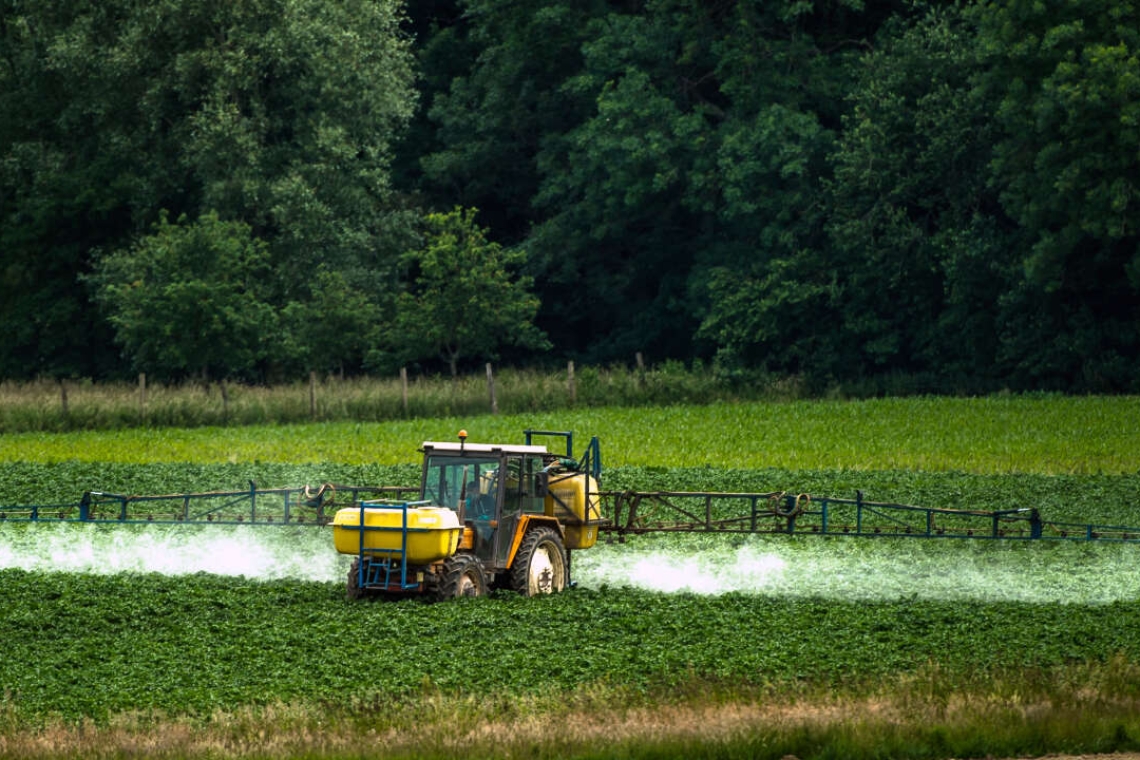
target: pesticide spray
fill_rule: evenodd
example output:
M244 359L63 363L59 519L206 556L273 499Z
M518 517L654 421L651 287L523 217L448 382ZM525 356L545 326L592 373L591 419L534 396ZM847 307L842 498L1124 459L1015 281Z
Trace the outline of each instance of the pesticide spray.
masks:
M0 568L103 574L131 572L176 575L202 572L227 576L241 576L262 580L289 578L305 581L343 580L342 560L330 547L328 534L318 529L283 526L271 529L237 526L218 527L154 526L135 527L40 523L23 526L5 526L0 533Z
M1134 573L1137 547L1123 544L1040 544L894 539L833 539L754 536L643 536L625 544L602 544L574 554L574 579L580 587L595 589L637 588L667 593L719 594L734 593L784 597L811 597L856 600L930 599L1098 604L1140 597L1140 574ZM0 527L0 568L103 574L131 572L175 575L201 572L261 580L291 579L314 582L343 583L350 559L333 551L328 531L311 527L105 526L43 523Z
M869 539L768 536L750 536L735 540L729 537L697 536L646 536L622 545L600 545L575 557L575 573L580 585L596 588L633 587L671 593L716 594L732 593L870 601L904 599L1101 604L1140 597L1140 574L1134 573L1138 547L1124 544L1003 542L896 539Z

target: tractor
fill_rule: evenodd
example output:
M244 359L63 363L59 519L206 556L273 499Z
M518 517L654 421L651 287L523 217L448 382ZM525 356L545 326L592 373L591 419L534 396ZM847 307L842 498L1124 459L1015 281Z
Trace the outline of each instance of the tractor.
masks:
M425 442L422 447L423 465L417 500L372 500L338 510L332 522L335 549L354 556L347 580L348 599L376 596L427 595L436 599L483 595L492 589L510 589L528 596L558 592L571 585L571 552L591 548L597 541L599 526L603 525L599 500L600 455L598 439L593 437L581 462L574 459L572 433L528 430L523 445L468 443L466 431L459 431L458 442ZM534 436L557 436L565 439L565 454L550 453L545 446L531 443Z

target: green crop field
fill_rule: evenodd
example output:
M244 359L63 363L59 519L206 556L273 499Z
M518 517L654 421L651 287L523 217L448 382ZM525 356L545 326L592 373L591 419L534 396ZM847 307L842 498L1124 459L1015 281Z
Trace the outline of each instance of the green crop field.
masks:
M473 441L519 441L522 429L573 430L581 437L597 435L603 443L607 464L661 467L707 466L722 469L758 468L959 471L988 474L1025 473L1056 474L1135 473L1139 468L1140 397L1079 397L1047 396L968 399L907 398L854 401L806 401L596 409L554 413L456 418L383 423L334 423L256 427L173 429L126 429L108 432L24 433L0 437L0 462L27 461L39 462L80 461L128 463L174 462L399 464L416 461L416 448L423 440L454 440L458 429L467 429Z
M575 554L577 588L553 598L525 599L510 594L432 605L420 602L348 603L342 591L346 562L320 527L243 529L0 524L0 757L455 757L951 757L1140 749L1140 545L708 535L640 537ZM140 493L313 483L414 484L418 443L468 429L472 440L518 441L522 428L569 429L602 437L605 488L805 491L949 507L1036 506L1049 519L1140 525L1140 402L1134 398L997 397L971 400L922 399L591 410L556 416L488 417L393 423L11 435L0 440L0 504L71 501L88 488Z

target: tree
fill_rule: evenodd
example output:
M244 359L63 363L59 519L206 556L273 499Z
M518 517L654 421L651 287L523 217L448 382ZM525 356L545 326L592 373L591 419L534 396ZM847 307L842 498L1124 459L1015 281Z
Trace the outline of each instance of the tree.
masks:
M382 309L370 293L352 285L344 273L321 266L311 279L309 298L288 303L280 312L287 343L284 356L309 370L343 370L348 366L359 365L378 341L377 337L382 328Z
M414 182L427 194L429 205L475 207L503 242L514 243L524 238L537 217L531 202L538 186L538 157L545 141L567 130L590 111L591 99L563 87L581 68L583 42L588 38L590 20L604 15L614 3L604 0L557 0L538 3L504 3L493 0L457 0L440 8L430 5L442 25L419 47L424 73L424 119L413 134L411 145L421 150Z
M0 207L0 247L5 257L0 284L16 296L0 300L0 329L11 338L0 345L0 374L105 371L90 360L109 344L109 331L100 325L80 276L93 268L95 252L130 248L133 239L147 234L165 208L173 218L199 219L212 210L227 221L243 221L268 248L278 303L310 299L309 280L321 265L343 273L353 287L373 291L393 273L396 256L409 244L413 218L388 185L393 141L411 117L415 102L410 41L402 30L398 3L372 0L181 0L74 2L0 0Z
M182 217L173 225L163 214L152 233L128 247L102 258L90 279L97 299L115 332L115 338L134 368L160 377L176 379L198 374L204 381L248 373L258 361L270 356L277 346L279 318L266 297L270 260L266 244L252 236L248 224L223 221L211 212L193 223Z
M979 86L998 103L994 116L1001 133L996 145L990 180L1006 213L1021 227L1015 281L1001 301L1001 366L1022 385L1105 390L1136 388L1140 358L1140 232L1136 211L1140 185L1140 5L1134 0L1018 1L982 4L973 9L987 72Z
M525 250L505 248L487 240L486 231L475 225L475 209L456 209L450 212L426 215L424 246L406 253L401 261L408 273L405 289L397 299L395 317L386 343L404 361L438 357L446 362L453 377L462 358L494 358L501 347L508 346L545 351L550 345L544 334L532 324L540 302L530 291L534 281L513 272L525 262Z
M688 0L655 0L629 13L616 10L590 24L581 73L568 79L563 89L595 104L590 114L567 131L544 141L538 163L544 174L535 202L546 215L526 243L541 283L565 296L544 299L544 322L557 326L557 342L594 361L631 356L636 349L661 357L686 357L737 334L729 304L746 305L750 298L735 298L734 286L750 278L764 280L767 263L819 242L822 182L852 65L880 17L857 2L774 2L701 3ZM736 352L737 358L762 359L763 350Z
M835 324L837 283L823 232L823 178L827 176L826 157L836 138L814 116L773 103L749 120L734 118L724 129L715 172L709 171L710 180L718 183L716 216L736 234L714 241L700 263L705 269L701 284L708 303L698 334L716 346L716 364L723 371L751 368L794 373L828 371L838 342L827 331Z
M994 377L997 354L997 301L1008 285L1012 226L987 183L996 132L993 117L994 103L975 87L982 68L978 53L976 28L957 7L927 9L914 18L887 25L875 50L864 58L838 148L832 156L834 179L830 186L828 217L834 275L841 284L832 307L836 318L820 327L836 331L839 342L856 350L838 358L849 368L858 367L867 374L897 373L928 374L954 379Z

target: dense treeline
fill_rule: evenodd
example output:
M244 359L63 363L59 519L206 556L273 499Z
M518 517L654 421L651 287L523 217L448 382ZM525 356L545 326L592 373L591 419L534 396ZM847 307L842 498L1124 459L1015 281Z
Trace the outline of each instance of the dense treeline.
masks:
M974 391L1000 387L1119 391L1140 389L1140 245L1136 209L1140 165L1140 10L1134 1L924 3L556 0L540 4L451 1L302 0L106 2L1 0L0 25L0 208L2 376L113 376L140 369L166 376L293 378L313 369L386 370L407 362L454 371L481 360L626 362L638 351L652 359L701 359L726 375L799 374L817 384L902 375L923 390Z

